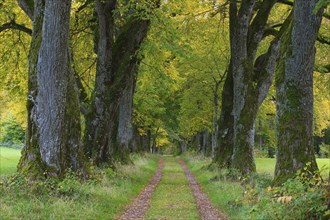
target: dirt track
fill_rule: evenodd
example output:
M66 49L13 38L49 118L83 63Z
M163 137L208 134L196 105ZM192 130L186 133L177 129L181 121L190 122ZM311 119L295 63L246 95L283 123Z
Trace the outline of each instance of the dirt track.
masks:
M152 196L157 186L162 183L161 179L163 174L162 173L164 166L164 160L160 158L158 168L155 174L149 183L144 189L134 200L127 208L121 217L117 219L124 220L139 220L146 219L145 216L150 206L150 203L152 199ZM181 166L185 175L188 180L190 188L195 200L198 210L201 219L206 220L226 220L228 219L225 215L221 213L212 205L210 201L197 182L183 160L177 158L177 161ZM165 218L163 217L160 219L173 219L175 218L166 216ZM176 219L182 219L182 216L178 216ZM154 219L159 219L157 218L151 218Z

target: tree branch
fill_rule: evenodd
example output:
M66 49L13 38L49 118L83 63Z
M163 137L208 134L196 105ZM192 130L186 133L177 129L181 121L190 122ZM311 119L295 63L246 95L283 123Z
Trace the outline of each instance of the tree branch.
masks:
M76 11L76 13L78 13L83 10L90 4L95 1L93 0L86 0L84 4L79 7Z
M260 6L258 12L254 18L249 28L248 37L248 52L250 56L254 57L259 44L263 37L268 18L271 10L275 4L277 0L264 0Z
M330 40L327 38L325 38L327 37L319 34L317 38L317 41L321 43L321 44L325 44L330 45Z
M264 33L263 38L267 37L268 36L274 36L276 37L278 35L279 31L274 28L270 27L271 28L267 28ZM319 34L317 38L317 41L322 44L330 45L330 41L327 37L320 34Z
M20 7L23 11L27 14L31 21L33 20L34 12L34 0L17 0Z
M317 64L314 68L315 71L322 73L330 73L330 64L326 64L328 65L322 65L324 66L318 65Z
M292 6L293 8L294 4L292 1L288 0L279 0L276 2L291 6ZM324 12L323 15L323 17L329 20L330 20L330 14L326 12Z
M24 26L25 25L17 24L13 19L11 22L3 24L4 25L0 26L0 33L4 31L9 29L13 29L25 32L26 33L31 36L32 34L32 30Z

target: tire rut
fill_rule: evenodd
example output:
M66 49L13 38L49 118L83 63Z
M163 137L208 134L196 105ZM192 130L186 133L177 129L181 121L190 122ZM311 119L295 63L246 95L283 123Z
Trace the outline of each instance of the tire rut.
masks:
M149 183L148 184L143 190L133 201L126 209L124 212L117 220L140 220L144 219L145 214L149 208L151 197L161 179L164 166L164 161L165 160L161 159L158 162L158 167L156 172Z
M224 214L219 212L211 203L207 196L202 190L200 186L195 179L185 163L182 159L177 159L178 163L180 164L183 169L188 180L194 196L195 198L198 209L200 215L203 220L226 220L228 219Z

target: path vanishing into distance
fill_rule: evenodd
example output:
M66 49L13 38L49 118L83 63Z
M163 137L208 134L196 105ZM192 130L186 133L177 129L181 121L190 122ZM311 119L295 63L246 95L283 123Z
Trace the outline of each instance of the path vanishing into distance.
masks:
M172 157L164 157L158 161L158 169L149 183L126 209L122 215L117 219L124 220L140 220L138 219L159 220L180 220L200 219L207 220L225 220L228 218L213 207L205 193L202 192L201 188L191 173L183 160Z

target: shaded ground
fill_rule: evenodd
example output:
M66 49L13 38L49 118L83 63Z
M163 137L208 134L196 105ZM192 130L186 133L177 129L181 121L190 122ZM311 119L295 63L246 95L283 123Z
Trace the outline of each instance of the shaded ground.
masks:
M172 157L166 157L158 169L153 179L147 187L140 194L127 209L127 210L119 219L137 219L168 220L172 219L179 220L188 220L197 219L210 220L227 219L227 217L219 212L213 207L205 194L204 194L185 164L181 159L177 160ZM164 169L162 169L162 164L164 163Z

